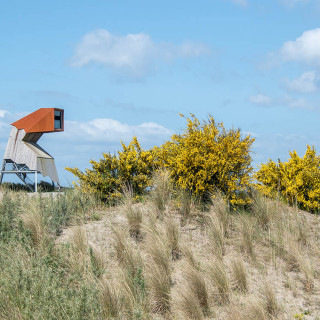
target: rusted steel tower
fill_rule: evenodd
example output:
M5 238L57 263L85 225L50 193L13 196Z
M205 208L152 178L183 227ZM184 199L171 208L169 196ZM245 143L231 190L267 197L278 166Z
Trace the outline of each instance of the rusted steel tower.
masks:
M60 186L59 180L54 160L55 159L37 144L38 141L44 133L56 132L60 132L64 131L64 110L55 108L41 108L10 125L14 126L11 130L6 149L0 174L0 183L1 185L4 174L16 174L25 185L32 191L37 192L37 176L39 172L43 176L49 176L52 182ZM34 174L34 183L27 175Z

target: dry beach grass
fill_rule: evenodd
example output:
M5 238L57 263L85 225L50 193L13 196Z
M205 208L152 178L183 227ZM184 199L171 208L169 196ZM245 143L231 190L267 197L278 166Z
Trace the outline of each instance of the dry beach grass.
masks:
M110 319L311 319L320 319L320 306L318 302L320 283L319 217L255 195L253 210L231 212L221 196L215 197L211 206L203 211L194 204L189 207L187 217L181 213L181 202L179 207L171 195L164 197L166 190L160 195L153 194L151 199L143 203L135 203L130 199L114 207L106 207L84 199L80 201L75 195L61 195L70 199L58 200L65 205L72 198L73 207L66 208L68 215L61 217L57 200L32 198L32 201L22 193L18 196L14 193L4 196L1 203L2 239L0 258L1 281L0 306L1 319L54 319L54 314L67 319ZM26 250L21 241L4 238L4 222L13 224L12 219L21 219L26 238L32 239ZM41 299L39 293L52 296L50 303ZM19 298L14 295L18 285L22 288ZM51 271L50 277L42 273L48 266ZM4 220L4 211L13 213ZM34 281L29 287L22 284ZM36 279L41 279L42 285L38 284ZM37 307L37 314L31 312ZM82 204L77 207L77 200Z

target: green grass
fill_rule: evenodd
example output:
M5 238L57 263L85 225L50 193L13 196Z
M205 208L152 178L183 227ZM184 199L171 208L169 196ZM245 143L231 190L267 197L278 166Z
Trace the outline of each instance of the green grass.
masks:
M40 205L47 229L55 231L65 225L78 214L82 217L83 211L89 201L76 194L66 193L55 199L51 198L27 199L22 195L6 191L0 206L0 316L1 320L15 319L102 319L102 308L99 302L98 295L99 291L97 277L88 277L84 274L80 275L72 273L67 262L70 254L70 247L55 247L53 237L49 235L43 239L43 245L37 245L33 239L31 230L26 228L21 218L21 213L27 214L28 202L39 201ZM96 261L92 259L94 267L92 272L93 276L97 271Z

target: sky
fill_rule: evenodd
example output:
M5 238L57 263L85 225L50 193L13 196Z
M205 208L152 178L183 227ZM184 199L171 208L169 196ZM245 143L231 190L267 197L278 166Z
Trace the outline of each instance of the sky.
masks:
M220 0L176 1L73 0L37 1L14 0L0 2L0 154L4 153L11 128L11 123L40 108L55 107L65 109L65 132L44 134L38 144L54 156L62 185L69 185L75 178L63 168L67 167L90 168L89 159L99 160L104 152L116 153L121 147L121 140L127 143L136 135L144 149L160 145L174 133L181 133L185 126L185 121L179 114L194 114L202 121L210 114L227 128L240 128L244 136L249 134L256 139L252 148L254 166L269 159L286 161L292 149L303 155L308 144L319 150L320 132L319 128L320 106L320 0Z

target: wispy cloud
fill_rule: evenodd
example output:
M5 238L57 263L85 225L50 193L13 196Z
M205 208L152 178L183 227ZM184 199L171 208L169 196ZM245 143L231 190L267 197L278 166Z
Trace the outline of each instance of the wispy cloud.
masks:
M293 41L288 41L284 43L280 50L280 54L283 60L288 61L299 61L313 65L320 66L320 27L315 29L306 31L299 37Z
M212 51L203 43L185 42L179 45L167 42L154 42L149 35L144 33L130 34L123 36L115 35L104 29L100 29L85 34L81 41L76 48L74 55L71 60L71 65L75 67L83 67L89 64L95 63L103 65L116 73L136 78L143 78L151 71L155 70L158 63L167 63L179 58L188 58L197 57L208 54Z
M320 78L316 71L307 71L309 72L305 72L298 77L298 78L291 80L286 79L284 80L286 88L291 91L295 92L304 93L310 93L316 91L318 88L318 83L320 79Z
M249 101L258 106L263 107L278 107L285 106L289 108L296 109L303 109L314 110L316 109L313 103L303 97L299 97L293 96L286 94L284 96L280 97L272 97L272 98L263 94L256 94L258 95L253 95L249 97Z
M259 94L250 96L248 100L254 104L262 106L268 106L272 103L272 99L268 96L260 93Z
M314 105L306 99L302 97L293 97L289 95L285 95L283 99L280 100L280 102L290 108L297 109L310 109L308 110L314 109Z
M144 122L139 124L133 125L126 124L114 119L104 118L97 118L86 122L70 121L65 121L65 131L61 139L68 141L78 141L79 144L89 142L101 144L102 143L110 143L108 142L118 143L122 140L127 142L132 139L133 136L137 136L140 139L146 142L155 141L159 142L166 138L169 138L173 132L169 129L161 125L154 122Z
M4 118L6 114L10 114L10 112L6 110L2 109L0 109L0 118Z

